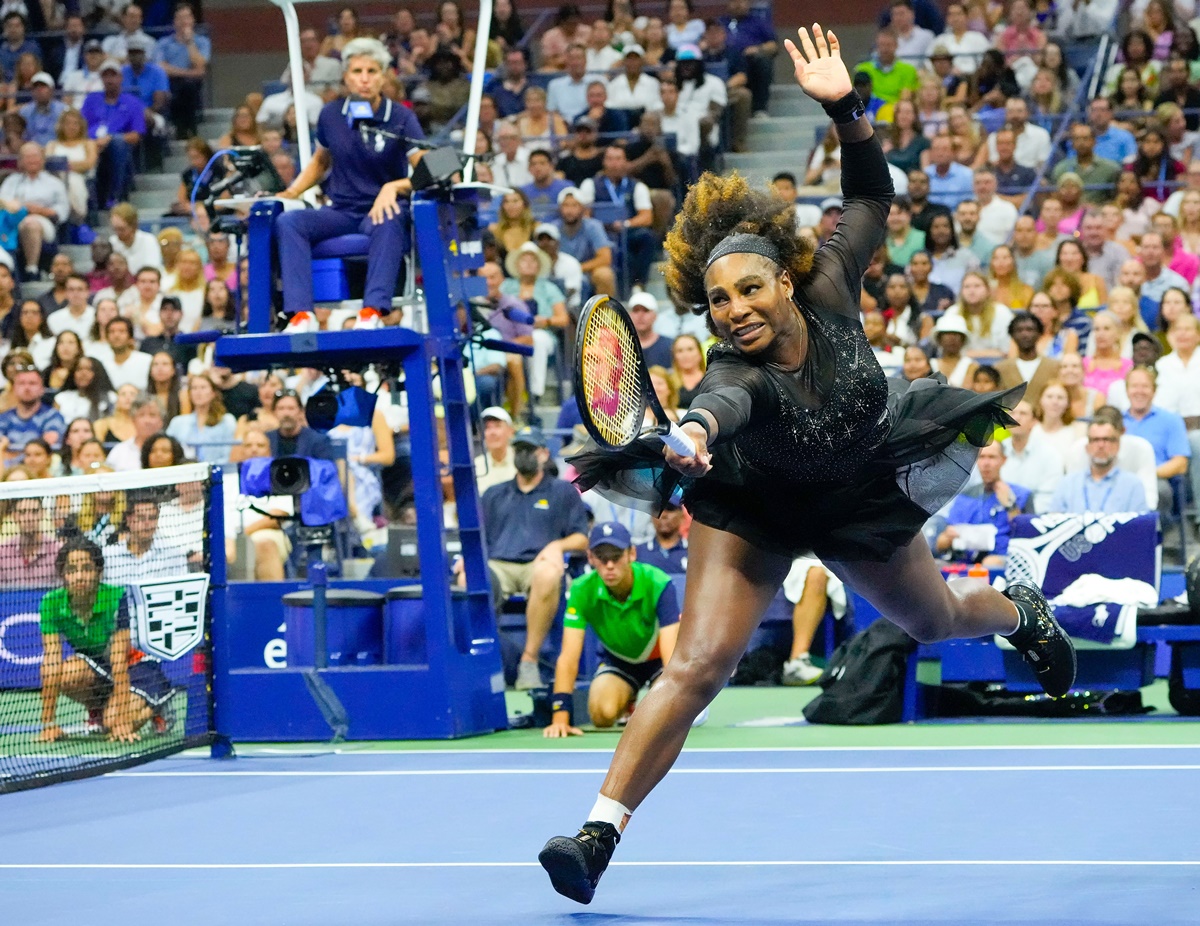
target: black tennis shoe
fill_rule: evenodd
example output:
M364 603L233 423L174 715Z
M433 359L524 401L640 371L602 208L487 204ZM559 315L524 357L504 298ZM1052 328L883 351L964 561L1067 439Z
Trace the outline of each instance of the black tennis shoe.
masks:
M1061 697L1069 692L1074 683L1076 674L1076 656L1073 643L1057 621L1043 593L1035 587L1021 584L1010 584L1004 594L1017 606L1021 623L1017 631L1007 638L1034 672L1045 692L1053 697Z
M600 877L606 869L620 839L618 830L611 823L590 821L583 825L576 837L555 837L549 840L539 854L539 861L550 877L553 886L557 892L582 904L590 904Z

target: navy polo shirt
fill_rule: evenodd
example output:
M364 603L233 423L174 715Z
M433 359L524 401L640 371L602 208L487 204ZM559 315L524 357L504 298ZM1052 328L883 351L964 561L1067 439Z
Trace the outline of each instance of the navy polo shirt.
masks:
M318 144L330 152L332 164L330 173L322 186L335 208L363 215L371 210L382 185L409 176L408 146L405 142L396 140L368 131L368 143L364 143L361 131L347 124L348 99L331 101L322 108L318 122L316 136ZM383 97L375 113L378 123L373 126L398 136L421 139L425 137L417 118L408 108Z
M1010 520L1007 512L999 502L994 492L986 492L980 483L965 490L954 499L946 519L948 524L993 524L996 528L995 546L992 553L1006 556L1010 537ZM1008 484L1014 495L1017 509L1024 514L1032 514L1032 494L1024 487Z
M654 566L670 574L685 574L687 570L688 546L686 538L681 539L679 543L669 549L664 549L655 537L644 544L638 546L636 552L637 561L646 564Z
M546 545L575 533L587 534L588 528L586 508L578 492L569 483L546 475L529 493L521 492L515 479L492 486L482 496L482 513L489 558L507 562L526 563L533 561Z

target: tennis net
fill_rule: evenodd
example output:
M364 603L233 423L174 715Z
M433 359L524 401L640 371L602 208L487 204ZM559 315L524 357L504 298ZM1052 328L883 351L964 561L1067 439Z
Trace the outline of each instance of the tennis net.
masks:
M0 793L116 770L212 741L209 600L211 478L208 465L198 464L153 470L0 483Z

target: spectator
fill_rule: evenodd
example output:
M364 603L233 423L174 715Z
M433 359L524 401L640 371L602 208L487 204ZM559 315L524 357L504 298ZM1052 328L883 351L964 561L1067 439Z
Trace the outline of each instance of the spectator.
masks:
M907 195L911 206L911 225L922 233L927 235L932 219L938 215L951 216L951 208L929 199L931 185L929 175L923 170L909 171L907 177L909 190Z
M262 404L259 397L259 388L245 380L240 376L235 376L229 368L213 365L209 371L210 376L221 391L226 410L236 418L247 416L256 411ZM277 402L280 393L286 393L293 390L277 389L275 397ZM273 377L269 374L268 379Z
M1116 381L1123 380L1132 367L1131 359L1121 355L1121 325L1119 320L1107 311L1100 311L1094 316L1092 332L1089 342L1089 356L1083 359L1084 373L1084 384L1104 395L1106 403L1110 386Z
M1165 265L1166 252L1161 234L1155 231L1147 231L1142 237L1138 247L1138 256L1145 270L1145 281L1141 284L1140 297L1144 300L1160 302L1168 288L1179 288L1188 293L1192 289L1183 277ZM0 197L4 194L0 186Z
M167 434L177 439L185 446L188 456L201 462L214 463L227 463L235 440L236 420L226 412L219 390L207 374L199 374L188 377L187 395L192 412L175 417L167 427Z
M610 25L606 20L598 19L592 23L588 40L586 45L587 71L591 74L605 74L615 69L620 64L621 54L613 45L613 37ZM666 33L662 26L661 20L649 19L646 25L646 34L655 31L661 43L659 60L651 62L654 67L662 63L662 56L670 58L670 50L666 44Z
M668 151L663 136L661 114L657 112L645 112L640 119L634 137L627 141L625 150L631 178L645 184L651 196L654 235L659 240L664 238L673 220L676 204L675 192L678 188L683 169L682 161L677 160L678 155Z
M559 217L557 224L561 232L559 246L562 251L579 261L582 271L588 274L594 292L612 296L616 294L615 277L612 266L612 251L611 244L602 224L598 221L586 216L580 192L577 188L569 188L560 192L558 197Z
M877 32L873 58L858 65L856 70L870 75L874 93L887 103L896 104L905 90L915 93L919 85L917 69L911 62L897 59L898 49L897 35L890 29L884 29Z
M933 339L938 351L934 369L943 376L952 385L969 388L977 365L973 360L963 354L970 333L966 323L961 314L948 311L938 319L932 330Z
M163 432L159 432L144 443L142 448L141 467L144 470L182 465L188 462L182 446L176 439Z
M11 9L3 18L3 40L0 44L0 78L5 82L13 82L17 71L17 64L22 55L29 53L35 55L40 61L41 49L35 42L27 38L27 25L25 17L19 12Z
M547 86L546 108L557 114L570 123L587 109L586 92L588 82L587 73L587 51L583 45L572 45L566 49L565 64L565 73L552 79Z
M581 307L583 291L583 274L580 262L571 255L561 251L559 246L561 234L557 225L545 221L536 227L534 233L534 242L548 257L550 264L549 277L560 286L566 298L566 306L573 319L577 318Z
M45 170L45 160L41 146L34 142L27 142L21 146L17 172L9 175L0 185L0 201L7 200L18 204L28 213L19 221L18 230L22 256L25 262L25 276L36 281L41 278L40 264L44 245L57 242L57 225L68 220L69 210L66 188L62 181Z
M152 136L162 140L166 135L166 117L169 111L170 97L169 79L165 71L157 64L149 60L148 53L149 41L139 38L132 38L128 44L128 61L122 70L123 86L127 92L140 99L144 107L144 120ZM161 145L156 151L161 162Z
M1018 515L1032 513L1032 493L1025 487L1007 484L1001 477L1001 471L1007 459L1003 444L997 441L979 450L976 466L981 478L981 483L967 488L955 497L946 516L947 525L937 537L936 551L944 555L952 551L972 562L981 562L990 568L1004 567L1010 535L1010 521ZM995 529L994 542L989 549L971 550L954 544L960 536L959 525L992 525Z
M1117 6L1115 0L1079 0L1056 10L1056 33L1065 39L1077 42L1096 38L1106 33L1111 29Z
M727 14L719 18L727 34L726 45L731 53L740 56L744 63L747 85L752 95L752 109L754 114L766 114L768 106L774 69L773 60L778 50L778 45L774 30L768 18L751 13L749 0L729 0Z
M210 232L206 237L206 247L209 259L204 268L204 276L207 281L216 280L221 280L230 291L237 291L238 287L237 269L230 257L230 243L228 235L222 232Z
M992 252L1001 242L996 239L991 239L978 231L980 216L980 204L973 199L965 199L958 204L955 210L956 229L959 247L967 250L976 256L981 267L986 269L990 262Z
M891 18L890 27L897 40L897 57L917 67L921 67L933 44L935 37L933 32L916 24L912 0L892 0L890 7Z
M502 72L492 77L486 85L484 92L491 96L501 117L506 118L516 115L524 109L523 94L530 84L528 80L528 61L523 50L519 48L510 47L505 52Z
M104 39L102 45L104 53L110 58L122 62L127 60L130 40L147 42L147 52L152 55L156 50L156 42L142 29L144 20L142 7L130 2L121 13L121 31Z
M1099 277L1110 290L1117 285L1121 266L1129 257L1128 250L1115 242L1107 239L1102 216L1096 211L1089 210L1084 216L1080 224L1078 242L1086 258L1088 271Z
M560 331L566 328L570 321L566 311L565 296L561 289L549 279L550 258L530 240L509 254L505 264L510 277L501 284L500 292L524 302L534 316L533 345L534 352L530 362L529 387L531 404L537 405L544 393L549 357L558 351L558 339L550 329Z
M89 296L86 278L79 274L72 273L67 279L65 285L67 301L64 308L51 314L48 320L49 329L56 335L66 331L72 331L82 340L87 340L96 314L89 304Z
M1008 241L1013 231L1018 217L1018 210L1013 204L997 195L998 187L997 175L991 167L985 165L975 170L973 184L974 196L979 208L978 229L986 238L996 242Z
M7 370L15 401L14 407L0 414L0 448L3 452L6 466L20 459L27 443L35 439L41 439L53 448L57 447L65 430L65 422L58 409L44 401L45 389L41 374L32 362L19 360Z
M661 82L661 91L664 108L659 115L661 122L661 130L664 135L675 137L675 151L681 159L697 159L701 151L701 121L692 110L680 108L679 99L679 88L673 81L666 79Z
M77 14L68 14L64 21L64 31L60 42L55 44L46 58L48 71L61 82L71 73L80 71L84 68L85 25L82 17Z
M752 115L753 97L748 85L748 76L746 59L728 46L728 35L725 27L719 20L709 19L706 24L705 36L701 44L702 60L706 65L726 73L725 85L729 115L727 143L731 151L746 152L749 121Z
M515 431L511 416L504 408L493 406L482 410L481 415L484 452L474 458L477 490L481 495L492 486L510 481L516 477L512 441Z
M19 111L27 123L26 139L43 146L47 145L56 138L56 132L60 117L68 108L63 102L53 99L56 86L53 77L45 71L38 71L29 82L32 101L21 106Z
M133 321L119 316L108 321L104 329L107 345L96 344L88 352L103 363L115 388L128 384L135 386L141 392L147 387L151 356L135 349Z
M1146 510L1157 510L1159 495L1155 452L1149 441L1142 437L1126 433L1122 413L1113 406L1106 405L1096 408L1092 415L1092 422L1110 424L1120 436L1116 465L1127 473L1132 473L1139 479L1144 491ZM1076 422L1080 435L1066 448L1064 457L1067 472L1084 471L1088 469L1089 463L1087 450L1086 427L1082 423Z
M1028 106L1022 98L1015 97L1007 100L1005 104L1005 127L1013 132L1015 144L1013 158L1017 164L1034 170L1051 157L1051 140L1046 130L1028 121ZM993 134L988 140L988 161L994 165L1001 161L997 137Z
M969 76L974 73L979 64L982 54L990 48L991 44L983 34L968 27L970 23L964 3L950 3L946 8L946 31L935 38L935 47L944 48L953 58L953 68L958 75Z
M428 61L430 75L425 85L430 95L428 115L430 131L439 131L451 121L459 110L467 103L470 92L470 83L464 76L464 68L459 56L454 50L446 46L441 46Z
M928 199L934 203L952 210L961 201L971 197L973 185L973 174L971 169L955 161L952 140L948 135L939 135L932 140L929 151L930 161L924 172L928 178ZM909 197L914 195L910 185Z
M495 134L495 140L498 150L491 164L495 184L517 190L533 181L528 169L529 152L521 144L520 131L511 123L506 121L499 124Z
M54 335L47 326L43 308L37 300L25 299L21 304L11 338L11 348L28 351L33 358L35 366L40 370L45 370L49 367L54 347Z
M524 97L525 109L514 121L524 143L532 147L543 147L555 150L564 143L568 135L567 122L556 112L546 108L546 92L536 85L527 89Z
M97 422L112 413L116 397L103 364L91 357L84 355L79 358L61 390L56 395L54 401L65 419L85 418L92 422Z
M38 300L47 316L66 305L66 282L68 278L74 271L70 256L63 252L59 252L52 258L50 266L50 278L51 288L41 295Z
M922 322L922 337L926 334L925 328L941 315L955 300L954 292L944 285L930 279L933 268L932 259L928 251L921 250L914 253L910 259L907 272Z
M300 45L304 86L312 93L320 98L323 104L337 98L342 84L342 65L336 58L320 54L320 39L315 29L307 28L300 31ZM281 73L280 81L288 87L292 85L290 66ZM202 64L207 65L208 56L204 55Z
M400 271L409 248L407 198L412 188L409 171L420 155L409 148L409 140L424 137L411 112L382 97L383 71L390 59L381 43L374 39L360 39L343 50L344 79L348 90L368 100L379 121L378 125L400 140L378 135L376 145L364 146L336 100L322 108L317 132L318 150L297 180L280 195L295 199L329 172L322 185L333 201L331 206L316 210L293 210L282 215L275 226L282 264L297 270L283 275L285 313L292 314L313 309L311 251L314 244L332 237L358 231L371 237L366 288L363 298L363 318L381 319L389 325L399 321L398 313L392 313L392 298Z
M979 260L971 251L959 248L951 217L947 215L937 215L931 221L927 234L927 250L933 260L933 271L931 279L948 287L953 291L960 291L966 272L979 270Z
M149 335L158 335L161 331L161 324L159 320L159 306L162 298L160 282L161 276L160 271L153 267L144 267L135 275L135 285L118 299L118 306L121 314L133 322L136 334L139 338Z
M82 339L73 332L63 332L55 337L51 359L44 372L44 379L48 388L56 393L64 387L76 364L83 355Z
M653 684L672 655L678 632L680 608L671 578L655 567L638 562L629 531L619 522L596 523L588 539L588 561L593 570L572 584L563 625L563 637L553 685L552 722L542 732L551 738L582 734L582 730L572 725L571 705L587 628L592 627L600 644L600 663L588 691L588 713L594 726L611 728L635 701L641 688ZM672 7L685 1L673 0Z
M1200 354L1196 353L1200 341L1200 319L1191 314L1183 314L1172 323L1168 333L1168 339L1173 350L1157 362L1158 385L1157 394L1159 406L1182 417L1186 427L1188 440L1192 451L1191 458L1200 460ZM1200 464L1189 464L1189 474L1194 498L1200 499Z
M103 208L111 208L115 203L126 200L132 184L134 169L134 153L147 131L142 103L138 98L123 91L122 65L110 57L98 68L104 91L89 93L82 104L81 111L89 126L89 136L95 140L99 151L97 170L97 197Z
M1033 216L1023 215L1018 218L1014 227L1012 248L1018 274L1021 280L1036 290L1040 290L1046 277L1054 267L1055 255L1053 251L1040 246L1038 239L1037 222Z
M637 546L637 561L660 569L670 575L681 575L686 574L688 543L681 529L686 517L684 510L678 503L667 501L659 515L651 517L654 530L654 537Z
M1133 436L1140 436L1149 441L1154 450L1158 483L1158 507L1160 515L1170 514L1173 504L1173 493L1168 479L1186 474L1192 453L1185 423L1179 415L1154 405L1157 381L1157 375L1152 368L1135 367L1124 377L1129 406L1123 417L1126 432Z
M831 601L836 618L844 616L846 608L845 588L839 579L815 557L802 557L793 561L791 568L783 583L784 596L793 606L791 626L792 636L790 655L782 665L781 681L784 686L803 686L813 684L822 676L822 669L812 663L809 652L812 641Z
M570 183L576 186L600 171L603 165L603 149L596 145L598 125L597 121L588 115L578 116L573 125L573 135L567 150L558 157L557 169Z
M83 416L70 420L67 426L60 453L60 465L58 475L78 475L85 471L80 465L79 458L83 446L86 442L95 440L95 432L92 422ZM103 452L99 459L103 463Z
M163 274L163 290L178 299L183 316L181 330L192 332L199 330L202 318L207 286L209 282L205 279L203 260L195 250L189 248L180 250L171 284L167 285L167 274ZM223 286L223 281L216 281Z
M527 427L517 431L513 439L515 479L489 488L481 500L489 563L499 593L506 597L520 593L527 597L525 648L521 657L516 685L519 690L541 687L537 658L558 606L564 575L564 554L587 548L586 509L574 487L546 474L544 468L551 457L540 428Z
M1017 136L1012 128L1005 126L993 133L988 139L989 147L994 142L996 152L994 156L989 155L989 165L996 177L998 197L1018 208L1022 207L1031 187L1037 179L1037 171L1018 163L1015 158L1017 147Z
M1058 380L1059 362L1038 352L1038 345L1045 332L1045 326L1037 316L1027 312L1020 312L1014 315L1008 326L1008 333L1016 349L1016 356L998 362L995 366L1001 377L1001 389L1010 389L1024 382L1027 386L1024 397L1032 409L1037 407L1043 390L1049 383Z
M889 260L897 265L904 266L908 264L913 254L924 249L926 238L925 233L912 226L912 206L907 197L900 196L892 201L887 222L887 237L885 241Z
M82 107L88 95L97 92L103 91L103 83L98 69L106 61L100 41L93 39L85 41L82 68L78 70L65 73L61 79L64 102L77 110Z
M1087 428L1087 454L1090 464L1089 469L1070 472L1063 477L1049 504L1049 511L1072 513L1105 513L1144 512L1148 510L1145 491L1140 480L1133 473L1122 470L1118 465L1118 448L1121 442L1121 433L1109 422L1093 421Z
M1046 442L1040 434L1035 433L1035 418L1032 405L1028 399L1022 399L1013 409L1012 415L1016 423L1008 427L1010 437L1005 441L1006 461L1001 471L1001 478L1010 485L1016 484L1029 488L1032 493L1033 510L1038 513L1057 510L1051 507L1051 500L1064 474L1064 461L1058 452Z
M287 456L301 456L329 460L333 460L333 450L327 436L305 425L303 409L299 395L289 389L276 397L273 411L279 422L277 429L267 432L272 457Z
M159 296L157 318L160 329L158 334L144 339L141 345L141 350L152 355L163 352L170 356L173 362L184 369L196 356L197 351L194 345L178 343L177 338L182 332L181 325L184 319L183 311L178 297L173 295Z
M521 188L531 206L537 214L544 214L546 210L555 207L559 193L571 185L569 181L555 177L552 153L542 147L529 152L528 168L533 181Z
M170 425L176 416L180 415L182 390L179 369L171 355L162 351L152 353L150 373L148 379L147 393L157 401L163 413L165 422Z
M617 207L614 211L625 213L623 218L614 220L606 226L609 233L620 238L624 245L625 276L629 286L644 286L648 279L655 250L657 246L651 227L653 223L652 201L649 188L629 177L629 165L624 148L619 145L610 145L605 149L603 171L594 178L586 180L580 188L581 198L589 204L604 203Z
M662 106L659 82L656 78L645 72L644 51L640 45L633 43L624 46L622 61L623 72L610 80L607 88L609 108L626 112L631 123L640 117L640 112L661 110Z
M109 581L125 586L153 579L179 578L189 572L186 550L170 544L160 535L160 508L162 500L158 493L144 490L135 491L128 494L123 529L118 542L104 548L105 576Z

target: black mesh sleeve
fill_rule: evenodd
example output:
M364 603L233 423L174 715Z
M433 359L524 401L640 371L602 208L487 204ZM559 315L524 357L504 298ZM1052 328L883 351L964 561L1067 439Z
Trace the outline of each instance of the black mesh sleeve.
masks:
M700 392L689 405L689 412L702 409L713 415L718 427L718 434L709 443L709 447L725 443L732 439L751 422L752 416L767 413L768 408L773 407L773 392L761 371L744 362L729 360L710 365L700 388Z

